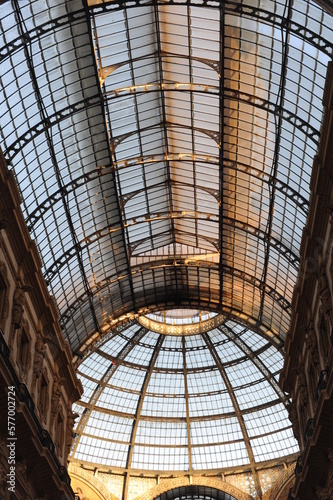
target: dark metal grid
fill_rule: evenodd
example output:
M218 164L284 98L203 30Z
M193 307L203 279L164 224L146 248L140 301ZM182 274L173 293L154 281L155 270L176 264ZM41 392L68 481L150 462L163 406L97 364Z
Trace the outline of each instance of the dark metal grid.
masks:
M280 8L278 13L274 8L270 11L249 4L245 1L235 2L228 1L225 5L226 12L233 13L252 19L256 19L266 24L271 24L279 28L284 27L285 19L282 13L284 9L285 1L276 2ZM146 6L153 5L188 5L190 0L135 0L128 5L127 0L108 0L100 4L94 5L93 2L90 2L89 8L96 16L104 12L122 10L127 3L127 8L136 8L142 4ZM301 24L292 20L290 26L290 30L296 35L307 40L312 45L325 53L331 58L333 44L329 37L324 37L319 29L315 31L309 28L306 24ZM217 0L198 0L195 5L198 7L206 7L216 9L220 9L220 2Z

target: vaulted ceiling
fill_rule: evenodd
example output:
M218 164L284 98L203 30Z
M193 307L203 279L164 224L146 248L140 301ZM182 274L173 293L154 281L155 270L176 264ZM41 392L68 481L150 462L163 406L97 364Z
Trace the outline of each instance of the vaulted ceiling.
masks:
M56 300L64 333L74 351L80 348L93 334L102 335L117 318L150 309L181 306L214 309L240 319L270 338L278 347L283 344L289 323L291 298L298 270L300 241L308 209L311 167L318 144L322 112L322 96L327 64L332 55L332 18L313 2L297 0L293 2L246 0L234 2L198 1L89 1L53 2L12 0L1 6L1 117L2 149L15 174L22 195L24 216L40 250L45 277Z
M260 335L273 347L282 350L290 322L292 294L298 274L300 242L309 207L311 170L319 141L323 109L322 100L327 64L333 53L332 16L317 3L306 0L283 1L253 0L221 1L213 0L96 0L80 1L14 0L1 4L0 19L0 120L1 146L19 187L25 219L39 250L45 278L58 307L61 326L74 354L84 357L94 345L96 353L100 343L135 324L150 313L176 308L217 312L223 318L217 334L237 350L243 350L254 371L263 373L266 367L255 362L259 355L241 338L246 330ZM227 368L208 333L201 332L208 365L228 387ZM104 363L101 374L91 375L96 391L112 366ZM150 376L160 351L151 350L151 360L142 369ZM242 409L235 399L232 412L240 426L243 419ZM188 353L184 340L180 341L184 380ZM243 327L229 339L228 322ZM132 460L134 439L127 441L127 462ZM265 384L271 385L271 376L277 378L279 368L272 368L273 375L264 374ZM149 381L145 380L139 389L140 401L145 397ZM287 401L274 385L279 403ZM186 410L187 432L191 426L191 414ZM88 419L83 419L77 435L84 429ZM249 438L246 430L241 429L241 440ZM141 326L140 335L151 334ZM225 388L229 398L234 387ZM141 408L137 400L134 417Z

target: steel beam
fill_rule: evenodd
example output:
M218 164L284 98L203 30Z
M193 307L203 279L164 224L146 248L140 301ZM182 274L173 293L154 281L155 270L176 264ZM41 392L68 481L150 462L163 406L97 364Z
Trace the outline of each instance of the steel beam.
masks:
M48 146L58 188L61 193L61 199L71 238L73 242L72 250L77 260L84 289L88 299L89 307L90 311L96 330L99 331L99 325L93 303L92 304L90 289L83 263L81 249L77 237L70 211L67 195L65 191L60 169L57 161L57 157L53 143L52 128L49 122L49 117L40 91L32 57L31 42L25 37L26 29L25 23L18 0L13 0L18 29L21 35L25 56L31 79L42 122L48 124L45 131L46 135L46 142Z
M261 7L234 0L225 2L226 14L237 14L251 19L255 19L260 22L280 28L285 25L285 19L275 11L271 12L266 10ZM125 5L129 8L134 8L150 5L192 5L191 0L111 0L92 5L88 8L96 15L105 12L124 9ZM300 37L305 39L313 46L320 51L331 57L333 44L331 40L327 40L318 33L311 30L306 26L302 25L291 19L290 26L290 32ZM192 4L196 7L202 7L220 9L221 5L221 0L197 0ZM332 3L330 0L317 0L322 6L325 4L328 10Z
M145 336L147 332L146 328L141 328L127 343L122 349L115 360L115 362L111 362L95 388L84 411L81 416L78 424L75 430L75 435L71 450L71 454L74 454L79 444L79 439L82 434L90 416L97 404L98 400L109 381L119 367L118 361L123 360L140 341Z
M238 422L242 432L244 441L247 451L250 463L252 473L255 483L256 492L259 498L262 499L262 492L260 483L257 471L255 467L256 466L251 444L250 440L243 418L242 413L239 407L238 402L231 384L222 362L208 334L206 333L201 334L201 335L205 341L210 352L219 370L220 374L227 389L233 405Z
M165 338L163 335L159 335L158 339L154 348L153 353L148 366L141 390L133 423L127 459L126 464L126 468L128 471L126 474L122 496L122 500L127 500L129 482L130 480L130 473L131 465L135 443L138 426L140 422L140 418L143 405L146 394L153 370Z
M251 360L256 367L264 376L284 405L286 406L288 399L287 397L280 388L273 375L262 362L258 356L258 353L249 348L245 342L239 336L235 334L231 328L224 324L223 327L218 327L218 329L242 351L246 356L246 358Z
M142 157L125 159L115 163L111 166L105 166L84 174L71 180L63 188L67 195L71 194L81 187L95 180L110 176L111 172L114 170L124 169L130 166L149 164L166 161L166 155ZM62 199L62 190L59 189L43 200L41 200L39 205L27 217L26 222L30 231L32 230L34 225L38 223L52 207ZM276 189L291 200L306 216L308 213L309 201L298 192L286 183L280 179L276 180ZM224 159L223 168L233 169L236 173L239 171L248 175L262 180L267 186L270 181L269 175L261 169L234 161ZM220 158L211 156L207 157L195 155L197 162L218 165ZM191 161L185 153L180 152L169 156L169 161L186 162ZM202 190L208 193L217 200L219 199L219 193L218 189L197 186L197 188ZM171 181L171 185L190 185L181 181ZM128 200L133 194L129 193L128 198L124 197L120 202L125 205ZM141 190L137 190L134 194L141 192Z
M148 221L194 219L203 221L212 220L217 224L219 220L215 217L213 218L208 214L185 214L181 212L171 214L167 213L151 214L146 214L139 217L134 220L128 220L126 227L142 224L146 224ZM62 268L76 255L76 245L70 248L48 267L45 271L44 276L47 283L51 283L57 276ZM225 217L223 221L225 226L233 228L239 231L242 231L255 237L264 242L268 241L266 232L257 227L229 217ZM83 241L79 242L81 251L82 251L102 239L114 233L122 230L120 227L106 226L87 236ZM270 241L271 247L283 255L290 264L297 270L299 265L299 256L295 254L292 250L284 245L284 243L271 236ZM216 239L205 236L198 235L213 245L218 252L222 249L216 245ZM136 246L130 247L132 255L133 249L151 237L146 237L141 240L136 241ZM186 230L179 233L186 235ZM177 253L173 257L177 259Z
M262 276L262 292L258 322L260 323L262 320L264 308L266 291L269 260L270 256L270 250L271 246L270 241L273 228L273 218L275 202L277 177L282 125L283 102L286 83L287 59L288 55L290 27L292 12L292 0L287 0L284 13L285 17L283 21L284 31L281 24L282 51L281 58L281 69L279 86L279 90L276 101L275 132L275 138L273 159L272 163L270 181L270 187L271 191L267 226L266 229L267 239L265 243L266 248L265 253L265 258Z

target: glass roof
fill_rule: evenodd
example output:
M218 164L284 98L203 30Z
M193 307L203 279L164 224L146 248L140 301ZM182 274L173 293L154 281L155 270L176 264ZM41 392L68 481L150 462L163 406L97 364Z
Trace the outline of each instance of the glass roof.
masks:
M297 452L298 446L293 434L286 407L288 400L278 386L277 379L283 363L283 356L270 342L248 329L231 320L226 320L217 327L208 332L182 336L166 335L148 330L135 321L108 335L94 347L93 352L83 360L78 369L78 374L84 388L84 395L74 409L79 415L75 428L76 438L71 454L71 460L85 461L114 469L126 469L131 472L194 471L217 469L246 465L254 467L257 463L276 459Z
M327 64L332 56L332 17L314 2L303 0L286 1L248 0L233 2L166 0L107 1L15 0L1 4L0 22L1 106L0 116L2 148L19 185L25 219L38 246L50 291L57 301L62 329L73 350L83 350L92 335L100 336L122 316L178 306L221 311L246 323L282 347L290 321L291 299L299 264L299 247L308 209L311 166L317 149L322 116L322 97Z
M255 464L296 451L285 408L285 398L275 382L282 364L283 346L290 322L292 295L298 273L300 241L308 212L311 169L319 141L323 110L322 99L327 66L333 52L333 18L312 0L243 0L220 2L213 0L11 0L0 5L0 145L21 193L23 214L40 253L44 276L57 305L64 335L74 353L85 391L76 411L80 414L72 457L131 470L202 470L249 463L255 473ZM209 328L189 332L197 335L163 335L138 322L144 318L154 321L161 311L177 309L209 312Z

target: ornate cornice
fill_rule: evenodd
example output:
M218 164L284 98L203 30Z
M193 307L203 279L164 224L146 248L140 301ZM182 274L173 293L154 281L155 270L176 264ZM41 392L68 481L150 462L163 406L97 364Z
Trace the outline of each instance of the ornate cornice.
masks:
M173 478L164 480L159 484L142 495L138 496L133 500L152 500L161 494L172 489L182 486L192 485L207 486L220 490L233 496L237 500L253 500L253 497L230 484L224 481L214 478L193 476L191 479L187 476L179 478Z

